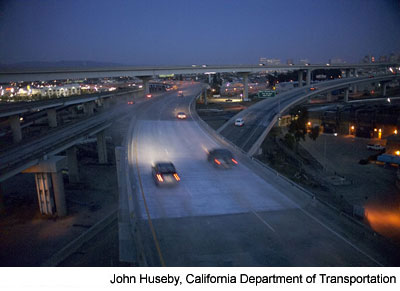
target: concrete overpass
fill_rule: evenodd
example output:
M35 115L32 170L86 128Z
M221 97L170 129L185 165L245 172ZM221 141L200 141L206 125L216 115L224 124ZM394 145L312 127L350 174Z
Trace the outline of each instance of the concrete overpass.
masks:
M294 89L276 96L276 97L267 99L257 103L234 116L217 131L230 140L250 156L255 155L260 147L265 138L281 114L291 107L311 97L322 93L329 92L334 90L346 88L345 95L345 101L348 101L348 88L362 83L383 82L388 82L400 79L400 75L395 75L380 76L372 78L368 77L334 80L315 84L316 90L310 91L308 87ZM239 117L244 118L251 129L243 131L233 125L234 120ZM383 86L383 91L385 90Z
M243 98L248 99L248 78L249 74L269 71L298 71L298 83L301 88L303 85L303 79L304 71L306 74L305 80L307 85L311 84L312 71L319 69L339 69L345 71L346 77L357 76L357 70L363 69L372 70L378 70L383 69L387 70L391 67L400 67L399 63L374 63L372 64L312 64L284 65L270 65L266 66L254 65L202 65L182 66L160 67L119 67L97 68L61 68L39 69L27 69L23 70L3 69L0 73L0 83L23 81L53 80L68 79L97 78L126 76L127 77L136 77L142 79L144 87L145 94L149 94L149 82L152 78L160 75L179 74L207 74L209 75L217 73L237 73L243 77L244 87Z
M103 108L109 108L113 98L117 97L126 98L136 96L143 90L125 90L121 92L101 94L90 94L70 97L58 98L29 102L6 103L0 105L0 118L6 118L5 124L10 126L14 142L19 143L22 139L21 121L20 118L24 115L37 113L43 111L47 116L48 123L50 128L54 128L58 126L57 117L57 111L70 106L77 105L83 105L83 109L86 115L89 116L93 115L94 110L96 103L101 104Z

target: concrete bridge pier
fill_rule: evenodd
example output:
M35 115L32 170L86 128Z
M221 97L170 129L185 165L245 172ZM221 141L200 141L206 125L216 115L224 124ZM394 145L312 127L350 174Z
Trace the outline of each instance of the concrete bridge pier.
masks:
M104 130L96 134L97 140L97 147L99 163L101 164L105 164L108 163L107 150L106 143L105 132Z
M143 83L144 93L146 95L150 93L149 81L153 78L150 76L140 76L142 77L138 77L142 80Z
M242 101L248 99L248 79L249 73L245 72L240 74L243 78L243 82L244 88L243 92Z
M52 108L47 110L47 115L49 127L53 128L57 127L57 116L56 109Z
M74 146L66 150L68 167L69 181L71 183L78 183L80 182L79 171L77 155L77 148Z
M350 78L351 76L351 70L349 69L344 70L346 71L346 78Z
M14 115L9 117L9 122L11 129L14 143L17 143L21 141L22 139L22 132L20 124L20 119L19 115Z
M207 104L207 88L205 88L203 93L204 103L206 106Z
M344 102L348 103L346 102L349 102L349 88L347 88L345 89Z
M388 83L386 82L384 82L382 88L382 93L383 97L386 97L387 93L387 87Z
M303 87L303 70L299 70L298 73L298 87Z
M61 170L66 166L66 158L62 156L52 156L47 160L43 160L37 165L31 167L23 171L23 173L34 173L39 204L41 214L48 215L56 215L60 217L67 215L67 211L63 179Z
M306 72L306 85L309 86L311 85L311 71L309 68Z

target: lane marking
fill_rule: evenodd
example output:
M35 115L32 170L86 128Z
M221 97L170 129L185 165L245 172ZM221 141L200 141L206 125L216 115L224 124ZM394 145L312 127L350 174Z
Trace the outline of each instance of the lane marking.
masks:
M157 236L151 219L150 214L146 200L143 189L138 162L137 141L137 135L136 133L134 144L135 148L136 164L137 171L139 184L142 196L145 209L148 219L149 225L157 251L160 261L161 265L164 267L166 266L163 257Z
M319 220L307 211L302 208L299 205L299 208L303 213L316 222L332 233L334 234L352 247L359 252L364 255L379 266L382 267L384 267L384 265L379 262L365 252L363 251L355 245L341 235Z
M259 220L271 230L274 232L275 232L274 228L269 224L260 216L255 211L251 211Z
M352 247L357 251L368 258L379 266L385 266L352 243L341 235L329 227L305 210L297 203L291 198L285 194L275 187L281 195L282 195L287 198L299 209L307 216L335 235L341 239L346 243ZM212 137L195 119L193 119L195 122L197 126L203 133L206 136L214 143L217 144L221 144L221 142L216 140L216 138ZM251 170L246 166L247 169L264 180L267 184L272 186L272 184L266 180L263 176L252 170ZM189 109L191 116L192 114L190 105L197 99L193 99L190 104ZM226 142L231 148L231 142ZM221 136L221 134L217 133L217 135Z

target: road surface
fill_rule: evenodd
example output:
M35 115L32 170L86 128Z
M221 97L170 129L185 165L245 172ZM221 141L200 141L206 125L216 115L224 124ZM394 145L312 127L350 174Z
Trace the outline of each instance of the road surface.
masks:
M283 183L271 174L257 173L245 158L238 157L239 165L231 170L216 169L207 162L207 150L222 146L207 134L192 117L189 104L200 90L198 85L183 87L184 97L177 97L177 92L166 93L136 115L134 131L129 133L128 150L130 171L134 173L138 188L137 194L131 198L139 200L140 210L138 214L143 233L145 250L148 264L152 266L350 266L369 266L392 265L399 262L395 257L383 254L377 246L365 241L365 234L360 230L355 231L345 218L336 216L312 199L300 199L301 194L296 197L298 191L288 183ZM158 161L173 161L182 180L178 186L170 188L157 188L151 175L151 164ZM187 120L178 120L175 116L178 111L185 111L189 116Z

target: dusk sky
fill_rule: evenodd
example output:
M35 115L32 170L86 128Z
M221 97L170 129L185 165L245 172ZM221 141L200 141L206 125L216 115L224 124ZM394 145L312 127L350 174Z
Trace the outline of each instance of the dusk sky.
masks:
M122 1L124 0L94 1L0 0L0 63L13 63L31 61L90 61L119 63L125 65L179 65L202 64L257 64L260 57L279 58L284 64L289 57L295 61L302 58L307 58L313 63L322 63L331 58L341 58L349 62L359 62L367 53L376 56L400 52L400 1L388 0L344 0L286 1L248 0L242 1L214 0Z

